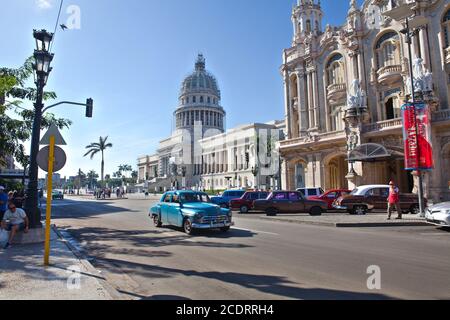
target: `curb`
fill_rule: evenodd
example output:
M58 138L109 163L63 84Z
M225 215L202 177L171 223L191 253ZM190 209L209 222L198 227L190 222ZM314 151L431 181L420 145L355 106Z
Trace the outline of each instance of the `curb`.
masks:
M392 223L386 222L334 222L312 221L299 220L289 219L276 218L266 217L258 217L259 219L264 220L269 220L281 222L286 222L291 223L312 225L321 226L341 228L357 228L386 227L410 227L429 226L429 224L425 222L418 221L402 222L396 222Z
M87 270L90 273L95 276L100 285L106 290L113 300L122 300L123 296L112 286L109 284L103 275L99 275L99 271L90 263L82 252L81 252L66 239L61 233L55 225L51 225L53 230L62 241L76 257L80 262Z

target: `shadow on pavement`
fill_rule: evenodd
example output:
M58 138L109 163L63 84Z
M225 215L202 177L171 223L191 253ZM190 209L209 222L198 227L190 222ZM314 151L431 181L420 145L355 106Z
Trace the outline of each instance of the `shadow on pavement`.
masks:
M59 201L53 202L52 209L52 219L60 219L69 218L86 219L94 216L101 215L118 213L123 212L138 212L140 211L128 209L130 208L117 206L117 202L107 201L94 201L96 200L88 201L78 201L65 199ZM41 215L43 219L45 216L45 204L41 208Z
M203 240L199 238L194 241L188 241L194 238L174 229L150 230L123 230L94 227L71 228L71 227L60 225L59 228L63 229L79 241L84 243L84 248L92 257L101 257L107 254L116 254L131 255L153 257L170 257L172 253L165 251L149 251L149 249L170 246L201 247L228 248L247 248L252 246L238 243L226 243L207 241L213 237L220 238L251 237L255 234L249 231L233 230L228 234L224 234L219 232L212 234L206 233L207 240ZM167 232L172 233L167 236ZM162 232L165 235L161 236Z
M138 263L115 259L100 259L98 262L109 269L125 273L131 273L142 276L148 279L155 278L168 278L180 275L188 277L198 277L200 282L203 279L216 280L226 284L234 284L239 285L245 288L256 290L265 293L278 296L284 299L327 300L391 300L391 297L381 294L358 292L318 288L303 288L292 282L283 276L259 275L230 272L201 272L193 270L185 270Z

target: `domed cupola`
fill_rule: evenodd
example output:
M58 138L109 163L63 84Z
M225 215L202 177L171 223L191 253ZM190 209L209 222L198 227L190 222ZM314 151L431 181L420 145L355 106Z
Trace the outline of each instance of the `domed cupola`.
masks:
M218 86L217 81L214 76L210 73L206 71L206 61L203 55L199 53L197 60L195 64L195 71L191 74L185 78L182 85L180 94L180 98L184 96L192 94L201 93L209 94L214 96L220 100L220 91Z
M199 54L195 64L195 70L183 80L181 87L179 98L179 105L175 113L176 129L192 129L196 123L200 122L205 129L217 129L222 132L224 131L225 112L220 104L221 94L216 78L206 70L206 61L203 55Z

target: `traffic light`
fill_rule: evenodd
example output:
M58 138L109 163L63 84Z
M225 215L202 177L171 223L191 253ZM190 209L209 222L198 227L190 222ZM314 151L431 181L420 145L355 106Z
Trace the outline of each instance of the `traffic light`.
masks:
M92 118L93 114L93 100L92 98L88 98L86 101L86 117L88 118Z

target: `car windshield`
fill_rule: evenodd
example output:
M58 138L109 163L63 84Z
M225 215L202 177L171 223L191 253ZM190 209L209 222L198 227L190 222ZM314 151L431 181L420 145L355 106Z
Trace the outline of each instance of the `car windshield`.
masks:
M182 193L180 196L181 203L195 203L202 202L209 203L210 201L210 199L208 195L207 194L195 193Z
M355 195L360 191L358 190L360 189L356 188L349 194L351 195Z

